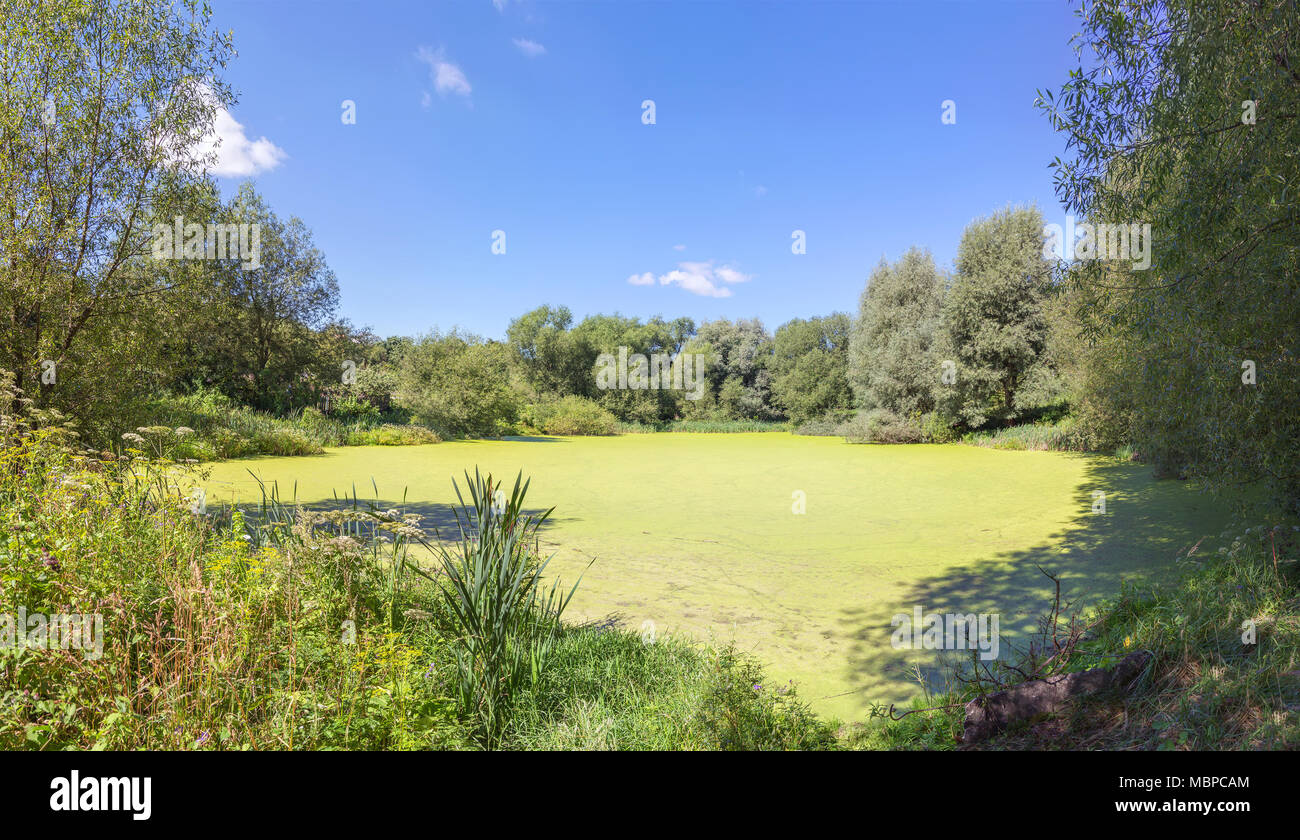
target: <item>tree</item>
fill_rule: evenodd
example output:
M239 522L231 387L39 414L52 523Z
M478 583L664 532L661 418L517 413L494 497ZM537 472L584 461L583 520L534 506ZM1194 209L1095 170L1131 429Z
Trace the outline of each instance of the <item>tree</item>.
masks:
M936 268L930 253L913 247L893 267L883 260L873 272L860 298L859 317L854 327L849 354L849 377L859 406L865 409L885 409L905 418L933 411L940 372L934 349L942 308L945 280Z
M544 305L513 320L507 330L508 342L520 360L525 379L540 393L590 395L594 390L590 370L597 353L582 335L571 332L572 314L568 308Z
M706 376L709 383L709 398L689 407L695 414L711 409L720 411L724 419L775 419L781 413L772 403L770 366L773 346L772 338L760 320L756 319L720 320L703 323L685 348L685 352L702 353L707 355Z
M1092 52L1057 93L1039 92L1041 108L1066 139L1067 159L1055 161L1057 194L1069 210L1096 222L1150 225L1148 269L1094 259L1077 261L1068 275L1076 313L1098 350L1087 381L1110 383L1087 394L1104 417L1131 417L1133 442L1165 472L1195 475L1223 489L1265 480L1291 509L1300 511L1300 235L1300 58L1300 19L1293 4L1230 2L1226 0L1100 0L1077 10L1082 23L1075 50ZM1123 365L1124 377L1108 375L1107 366Z
M219 73L231 52L229 38L208 31L209 11L196 2L83 0L55 3L36 0L0 0L0 221L0 364L12 369L17 383L42 402L61 406L86 419L100 406L141 387L126 371L142 348L132 327L148 332L146 321L168 288L154 272L132 270L149 254L151 238L147 222L183 194L210 160L195 145L211 131L215 111L233 100ZM57 381L33 389L43 362L54 363Z
M938 359L954 362L956 381L947 388L940 375L939 408L971 428L993 421L1009 423L1023 416L1026 410L1017 400L1018 391L1027 381L1032 370L1041 363L1047 336L1044 303L1051 290L1051 264L1044 256L1044 222L1037 208L1008 208L971 223L964 232L956 261L956 275L944 300L942 331Z
M615 389L599 390L596 386L596 362L599 355L606 353L617 356L620 347L626 347L628 354L642 354L648 357L654 354L675 355L693 330L693 321L681 317L670 323L658 315L646 322L616 314L610 315L599 314L586 317L573 331L573 340L590 349L591 356L586 369L591 395L602 407L624 421L652 424L666 422L678 416L684 403L689 403L680 391L665 389Z
M773 401L782 408L790 421L801 422L852 408L853 399L847 376L847 362L850 333L850 320L847 314L837 312L828 316L791 320L777 329L773 339L772 384Z
M264 409L282 411L316 402L321 389L340 382L342 363L360 352L350 327L330 321L338 305L338 282L302 221L295 216L283 222L248 182L210 222L258 225L259 235L248 239L259 244L257 259L202 260L203 272L179 351L193 362L198 377L242 402Z
M457 331L444 334L433 332L418 338L399 362L396 401L409 410L416 421L426 424L447 435L493 436L508 433L518 417L520 406L518 395L510 385L511 350L504 344Z

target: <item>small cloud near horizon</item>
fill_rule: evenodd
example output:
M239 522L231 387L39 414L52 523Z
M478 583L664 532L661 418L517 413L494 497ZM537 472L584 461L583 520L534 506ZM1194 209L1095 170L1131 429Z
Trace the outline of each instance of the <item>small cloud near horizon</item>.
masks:
M731 285L747 282L752 279L754 275L747 275L728 265L715 266L714 260L700 262L680 262L677 268L658 277L657 281L660 286L674 285L696 295L720 298L732 296ZM631 275L627 280L630 285L645 286L655 285L656 279L651 272Z

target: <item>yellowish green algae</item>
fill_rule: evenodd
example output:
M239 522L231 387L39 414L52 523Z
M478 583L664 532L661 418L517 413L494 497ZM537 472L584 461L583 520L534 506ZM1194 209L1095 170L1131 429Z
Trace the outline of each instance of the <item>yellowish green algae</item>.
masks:
M1149 468L1100 457L1050 452L1003 451L957 445L849 445L838 439L750 432L746 434L644 434L596 438L547 438L451 442L427 446L338 448L320 456L246 459L215 464L208 486L207 502L257 502L261 494L248 471L278 485L282 498L315 504L353 493L382 503L422 514L426 526L451 527L452 479L477 468L512 481L519 470L532 480L527 506L556 509L543 537L556 554L549 569L569 581L587 569L568 616L576 620L614 617L629 627L737 643L762 658L775 680L793 679L818 712L859 720L873 702L902 702L917 694L913 662L933 678L937 652L893 649L891 618L898 613L999 613L1003 656L1012 642L1022 641L1051 602L1052 585L1037 565L1062 577L1065 596L1085 603L1117 590L1121 579L1169 573L1175 558L1203 536L1220 533L1228 520L1220 505L1179 482L1152 480ZM1105 493L1105 513L1096 512L1096 491ZM805 513L794 513L802 490Z

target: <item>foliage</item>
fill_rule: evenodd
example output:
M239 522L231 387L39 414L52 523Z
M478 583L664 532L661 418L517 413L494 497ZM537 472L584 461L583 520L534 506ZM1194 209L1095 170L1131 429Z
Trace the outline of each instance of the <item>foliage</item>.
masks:
M598 353L584 334L571 331L572 315L568 308L544 305L513 320L507 330L507 341L524 372L526 380L537 392L560 395L591 395L594 391L591 367Z
M1017 397L1043 360L1047 331L1044 303L1050 292L1050 264L1043 258L1043 218L1036 208L1008 208L971 223L963 234L956 262L956 274L944 300L942 333L937 357L955 364L956 383L938 386L938 407L967 427L976 428L989 422L1010 423L1025 411Z
M528 408L527 423L546 434L557 435L612 435L618 431L618 418L593 401L573 394L558 399L546 398Z
M445 334L433 332L419 338L403 356L399 364L397 403L411 412L413 419L431 427L443 435L499 436L511 431L521 408L520 395L511 385L509 376L510 354L505 345L453 330Z
M903 417L887 409L878 408L857 413L854 417L842 424L837 431L850 443L878 443L897 444L922 442L925 436L919 423L919 417L914 419Z
M772 351L772 338L759 319L739 319L735 321L721 319L701 324L693 339L686 344L685 352L705 354L708 360L705 370L708 386L706 398L689 403L683 408L687 417L718 419L747 419L768 420L777 419L779 412L772 404L770 360Z
M489 477L476 472L472 479L465 473L470 499L466 502L457 484L456 491L462 507L455 511L458 533L455 548L436 545L446 584L440 589L440 604L449 622L457 669L457 690L461 707L475 722L478 741L488 750L497 746L508 721L513 701L524 685L536 685L556 647L562 615L578 584L564 595L557 580L544 590L540 580L548 561L538 556L535 535L551 511L539 515L525 514L522 507L529 484L518 477L509 496Z
M160 317L170 311L171 288L154 272L139 269L152 253L149 220L170 214L202 180L202 166L209 160L192 141L211 130L216 112L233 100L219 73L233 52L228 36L209 30L210 11L195 0L41 2L37 0L0 1L0 52L5 70L0 76L0 214L6 221L0 234L0 308L7 314L0 329L0 364L12 371L28 398L77 418L86 433L103 437L132 409L143 388L157 382L157 369L168 361L160 351Z
M286 417L278 417L239 405L218 391L202 389L186 395L156 397L141 410L144 425L186 429L185 435L174 436L169 453L173 458L206 461L255 455L319 455L325 446L406 445L436 443L442 438L424 426L383 422L385 418L368 412L362 417L350 420L325 415L311 406Z
M1150 224L1150 269L1099 260L1079 261L1070 272L1078 315L1098 349L1087 360L1085 390L1095 428L1128 437L1168 474L1191 474L1219 487L1266 481L1292 509L1300 509L1300 366L1300 295L1295 294L1300 268L1300 160L1293 152L1300 143L1300 101L1296 49L1300 36L1293 3L1242 4L1228 0L1102 0L1078 8L1081 30L1075 42L1081 65L1057 91L1040 92L1040 106L1064 139L1071 156L1055 161L1057 193L1069 210L1096 222ZM1257 371L1254 386L1242 381L1247 360Z
M996 449L1070 451L1095 451L1086 432L1077 419L1070 417L1054 423L1025 424L988 431L966 433L962 440L966 443Z
M791 320L777 329L773 339L772 380L772 402L781 408L789 420L795 423L852 408L852 394L847 377L847 360L851 326L849 316L843 313L834 313L830 316Z
M869 409L884 409L904 416L933 410L940 366L933 352L944 294L944 278L936 269L929 253L912 247L894 266L882 261L872 274L861 296L858 320L855 324L849 352L849 375L859 407Z
M559 640L551 666L535 688L523 696L504 742L516 749L647 750L800 749L834 749L833 725L808 712L791 683L772 687L758 662L729 645L716 650L670 636L651 638L603 623L566 628Z
M350 516L320 519L292 510L254 520L241 511L195 511L190 488L204 477L159 454L176 430L146 430L121 457L72 449L69 436L45 415L23 415L11 396L0 400L0 424L8 431L0 445L0 615L98 615L101 623L82 647L0 644L0 747L8 749L382 749L455 748L471 744L454 705L428 667L430 657L446 655L424 630L392 621L408 594L391 585L395 557L349 537ZM354 639L341 623L353 621Z

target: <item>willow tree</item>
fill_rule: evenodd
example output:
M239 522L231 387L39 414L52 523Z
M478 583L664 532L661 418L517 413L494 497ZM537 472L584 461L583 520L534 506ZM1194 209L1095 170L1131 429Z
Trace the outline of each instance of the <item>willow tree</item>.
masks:
M893 266L883 260L872 273L861 295L858 318L854 326L849 353L849 378L859 405L867 409L885 409L906 418L933 410L940 372L934 354L934 347L944 293L945 279L938 271L929 252L913 247Z
M1070 271L1078 316L1086 321L1098 360L1123 369L1128 387L1114 397L1128 407L1136 443L1168 470L1201 476L1222 488L1262 479L1272 484L1292 506L1300 507L1300 154L1300 13L1294 3L1221 0L1102 0L1080 6L1081 32L1075 37L1080 66L1058 90L1039 92L1040 104L1065 141L1068 154L1055 162L1057 193L1070 211L1095 220L1151 224L1152 259L1148 270L1133 270L1096 260L1075 262Z
M0 367L12 369L17 384L38 399L85 415L93 405L134 391L129 366L148 346L136 324L158 311L157 300L170 287L163 275L142 268L151 251L151 222L184 201L210 160L197 150L210 131L218 109L231 103L230 91L218 76L232 50L227 37L209 32L209 13L194 0L67 0L57 3L34 0L0 0L0 285Z

